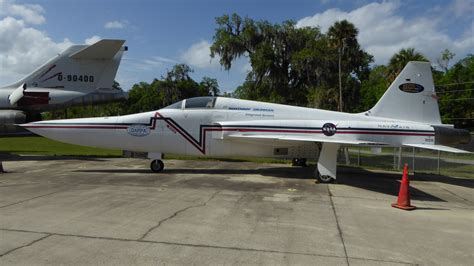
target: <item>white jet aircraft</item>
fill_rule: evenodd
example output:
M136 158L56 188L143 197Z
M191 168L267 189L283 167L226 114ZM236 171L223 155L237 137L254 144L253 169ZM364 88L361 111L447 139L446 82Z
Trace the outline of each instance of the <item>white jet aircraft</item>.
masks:
M126 94L121 90L113 89L113 84L123 53L127 48L122 46L125 40L101 40L91 45L78 45L72 46L43 65L21 80L13 84L0 88L0 134L16 133L20 130L13 124L19 124L41 120L41 112L60 109L73 106L86 105L109 102L126 99Z
M460 153L465 151L447 146L452 144L468 142L470 138L469 131L457 129L441 123L437 100L429 62L409 62L377 104L368 112L353 114L277 104L220 97L200 97L187 99L156 111L123 116L35 122L21 125L35 133L56 140L79 145L147 152L150 159L154 159L151 164L151 171L159 172L163 170L162 155L166 153L219 157L232 156L248 156L290 158L317 158L316 178L323 182L332 182L336 177L336 167L337 151L341 145L362 145L367 146L412 147Z

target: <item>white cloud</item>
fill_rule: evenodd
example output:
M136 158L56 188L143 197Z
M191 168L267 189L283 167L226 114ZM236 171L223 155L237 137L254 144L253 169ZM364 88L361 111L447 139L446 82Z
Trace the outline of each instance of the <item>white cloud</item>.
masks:
M297 22L297 27L310 26L320 26L322 32L326 32L329 27L335 22L341 20L346 19L354 24L359 30L358 40L364 49L374 56L377 64L386 64L391 56L403 48L413 47L427 56L432 62L436 62L436 58L440 55L441 51L447 48L457 55L455 60L460 59L470 52L473 53L474 41L474 35L467 33L458 39L454 39L444 33L440 28L440 21L435 18L420 15L415 18L406 19L397 14L401 5L399 1L388 1L379 3L371 3L348 12L342 11L339 9L329 9L322 13L318 13L313 16L303 18Z
M187 64L193 67L200 68L206 68L215 67L219 66L219 58L216 56L213 60L210 56L210 48L211 44L207 41L203 40L199 42L192 45L185 51L181 54L180 59Z
M46 22L45 18L42 14L44 13L44 9L40 5L24 4L15 4L15 0L0 0L0 16L6 16L19 17L27 23L32 24L42 24Z
M100 36L95 35L89 38L85 39L84 43L88 45L94 44L95 43L102 39Z
M123 29L128 23L128 22L124 20L120 21L114 20L116 21L110 21L104 24L104 28L109 29Z
M168 64L176 64L180 63L179 61L172 59L159 56L154 56L152 57L154 61L160 62Z
M10 17L0 18L0 84L3 85L18 80L32 71L36 68L44 63L55 55L63 51L73 43L66 38L61 42L55 42L43 32L26 25L24 21Z
M152 56L152 57L144 59L133 58L125 57L122 60L127 67L127 71L133 72L152 71L156 71L164 68L169 65L179 64L180 62L176 60L159 56Z

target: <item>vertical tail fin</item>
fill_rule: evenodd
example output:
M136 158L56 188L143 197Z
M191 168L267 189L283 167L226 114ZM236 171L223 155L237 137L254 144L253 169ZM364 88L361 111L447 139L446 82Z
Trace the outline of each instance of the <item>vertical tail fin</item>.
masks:
M405 120L430 124L441 124L439 109L431 70L431 66L429 62L418 62L412 61L408 63L389 87L385 93L373 108L365 113L366 115L394 119Z
M123 53L127 48L122 46L125 40L101 40L96 43L91 45L78 45L72 46L58 55L26 77L14 84L13 86L17 87L22 84L26 84L26 88L55 88L64 90L79 91L87 92L102 88L112 88L116 73L118 69Z

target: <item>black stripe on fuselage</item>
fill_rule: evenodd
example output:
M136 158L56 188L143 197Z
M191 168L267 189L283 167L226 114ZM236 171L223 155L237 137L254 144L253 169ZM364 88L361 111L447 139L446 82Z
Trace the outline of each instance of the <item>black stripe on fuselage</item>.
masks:
M254 125L228 125L224 126L216 124L212 125L200 125L198 139L197 139L170 117L164 117L157 112L154 116L150 117L149 123L53 123L55 122L49 123L37 124L38 127L47 127L51 124L51 128L68 126L74 127L87 129L88 127L93 128L99 126L103 126L103 129L125 129L125 126L132 126L134 125L149 126L153 131L156 127L156 121L163 120L171 127L178 131L183 137L202 153L206 154L206 135L207 131L213 131L214 129L223 130L230 128L238 130L240 128L243 130L277 130L300 130L317 131L307 133L322 133L322 127L307 127ZM375 128L367 128L345 127L343 128L337 128L337 132L341 133L348 132L348 134L376 134L384 134L405 135L424 136L423 132L429 136L434 136L434 131L426 130L397 129Z
M152 127L154 120L165 120L170 121L176 126L182 130L187 131L178 124L178 123L171 118L165 117L151 117L149 123L53 123L42 123L37 125L62 125L89 126L87 125L93 126L97 125L104 126L130 126L137 125L148 126ZM395 132L403 132L410 133L408 132L427 133L433 133L433 130L402 129L371 128L355 127L337 127L337 131L343 130L347 130L354 131L352 130L363 131L372 131ZM243 125L226 125L223 127L229 128L254 128L275 129L279 129L312 130L322 130L322 127L306 127L284 126ZM221 125L200 125L200 127L222 127Z

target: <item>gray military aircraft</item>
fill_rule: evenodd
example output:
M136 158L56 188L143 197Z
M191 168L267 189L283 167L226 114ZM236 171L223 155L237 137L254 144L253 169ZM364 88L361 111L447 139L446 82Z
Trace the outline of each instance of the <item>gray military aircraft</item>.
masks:
M24 78L10 85L0 88L0 134L7 135L24 130L14 125L41 120L41 112L62 109L68 107L118 101L126 99L126 93L113 87L114 81L123 53L128 48L123 46L125 40L111 40L103 39L91 45L78 45L72 46L56 56Z

